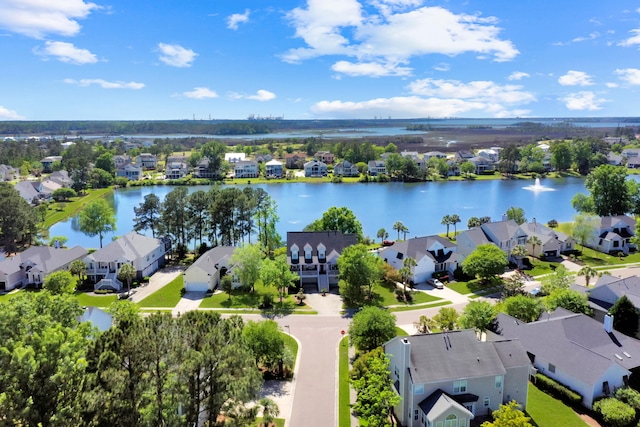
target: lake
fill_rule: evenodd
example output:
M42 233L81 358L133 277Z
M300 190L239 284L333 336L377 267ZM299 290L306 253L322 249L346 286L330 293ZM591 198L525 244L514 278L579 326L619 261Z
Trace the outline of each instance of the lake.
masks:
M375 238L378 229L385 228L393 240L398 237L391 227L397 221L402 221L409 229L408 238L445 232L446 228L439 223L444 215L458 214L462 221L458 225L458 229L465 229L469 217L489 216L494 220L500 220L508 208L513 206L523 208L527 219L545 223L551 219L561 222L570 221L576 213L570 202L573 195L579 192L587 193L582 178L541 179L541 185L555 191L530 191L523 188L534 184L532 180L452 181L417 183L355 183L349 184L309 183L257 184L251 186L262 188L277 202L280 220L277 229L284 240L288 231L299 231L319 217L331 206L345 206L352 210L363 225L365 235ZM134 213L133 208L139 205L146 194L155 193L161 200L175 187L167 186L121 188L107 197L108 202L115 208L117 220L117 231L106 236L104 241L109 242L112 237L122 235L132 230ZM51 226L50 236L68 236L67 246L99 247L98 236L91 238L78 231L78 217ZM198 190L208 191L209 186L188 187L189 193Z

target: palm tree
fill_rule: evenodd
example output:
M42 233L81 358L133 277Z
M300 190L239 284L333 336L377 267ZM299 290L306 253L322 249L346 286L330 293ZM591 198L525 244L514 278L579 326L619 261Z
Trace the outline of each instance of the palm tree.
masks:
M424 315L420 315L419 321L414 322L413 324L418 333L422 334L429 333L437 326L436 322L432 319Z
M406 240L407 237L406 237L409 232L409 231L408 227L407 227L403 225L402 230L401 230L403 234L403 240Z
M69 271L74 275L78 276L79 281L81 284L83 283L87 268L86 269L86 264L81 260L74 260L70 265L69 267Z
M536 236L530 236L526 242L532 246L532 256L535 257L535 250L536 246L538 246L542 245L541 239Z
M461 221L461 220L459 216L460 215L454 214L450 216L450 222L454 227L454 238L457 233L457 223L460 223Z
M400 240L400 232L405 228L404 224L400 221L396 221L393 226L392 228L398 232L398 235L397 240Z
M449 235L449 228L452 223L451 220L451 216L449 215L445 215L442 219L441 223L442 225L446 225L446 236L448 239Z
M417 262L414 258L410 257L408 257L403 260L403 266L400 270L406 269L406 280L403 281L404 286L404 290L406 293L406 283L410 278L413 274L413 268L417 266Z
M279 408L275 401L269 398L264 398L259 401L259 404L262 408L262 414L263 422L260 424L263 426L269 426L273 422L275 418L280 412Z
M525 247L521 245L516 245L511 251L511 255L516 258L518 267L518 269L522 268L522 259L527 256L527 251Z
M383 241L388 238L388 233L384 228L380 228L377 233L377 237L381 239L381 245Z
M119 268L117 276L120 281L125 281L127 284L127 297L130 295L131 283L134 277L135 278L137 273L135 267L131 264L125 263Z
M577 274L580 276L584 276L585 278L586 287L589 287L589 283L591 278L599 276L599 272L589 266L584 266L579 270Z

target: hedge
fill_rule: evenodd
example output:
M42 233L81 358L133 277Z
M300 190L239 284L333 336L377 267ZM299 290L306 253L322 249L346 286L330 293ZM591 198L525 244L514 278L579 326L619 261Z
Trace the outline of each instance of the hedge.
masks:
M540 373L536 374L536 385L541 389L570 404L580 404L583 398L580 394L568 388L554 380Z
M616 427L622 427L630 425L635 420L635 410L629 405L621 401L614 398L605 398L598 401L593 405L594 410L600 414L607 426Z

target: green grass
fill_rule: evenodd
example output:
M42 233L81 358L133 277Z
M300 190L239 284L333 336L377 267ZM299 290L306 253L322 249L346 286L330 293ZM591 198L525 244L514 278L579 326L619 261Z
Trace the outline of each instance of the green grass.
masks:
M280 418L276 418L275 417L274 422L277 427L284 427L285 425L285 419ZM257 417L255 421L249 426L251 427L261 427L262 417Z
M117 300L117 295L113 294L99 295L91 295L87 293L83 292L76 292L75 296L78 301L79 305L84 306L107 307L113 302Z
M79 212L90 202L105 196L114 190L111 188L103 188L105 189L88 190L86 195L79 197L74 197L68 202L63 203L64 208L61 210L57 210L58 203L52 203L49 208L42 227L47 229L58 222L63 221Z
M410 334L403 329L397 326L395 328L396 332L396 336L407 336Z
M288 331L286 332L282 332L285 343L286 348L290 351L293 356L293 367L295 367L296 359L297 361L298 349L298 343L293 337L289 335Z
M410 311L420 309L437 307L444 306L451 304L451 302L446 300L445 300L431 304L418 306L414 306L394 307L389 308L390 313L391 312L395 312Z
M300 306L294 300L293 295L289 295L283 299L281 304L276 289L264 286L260 281L255 284L253 293L238 289L233 290L231 299L227 293L218 293L205 297L202 301L199 307L202 308L228 309L258 309L265 294L269 294L273 296L274 304L273 312L311 312L308 306L304 305Z
M3 303L8 301L16 297L21 294L22 291L15 291L13 292L1 295L0 296L0 303Z
M422 304L439 301L441 300L441 298L435 297L419 291L413 292L413 301L409 303L405 303L396 299L395 294L393 290L384 286L378 286L374 288L374 301L376 305L387 306L397 305L414 306L418 304Z
M500 289L500 279L495 277L491 282L487 284L483 284L480 280L476 279L471 280L467 282L461 281L447 283L446 286L455 291L463 295L474 294L478 295L476 297L488 294Z
M138 304L141 308L148 307L175 307L182 297L181 290L183 287L183 275L179 274L176 278L166 285L142 300Z
M569 427L584 427L588 425L569 407L559 400L552 397L541 391L534 385L530 383L528 389L527 413L532 419L538 427L554 427L558 426Z
M338 387L338 427L350 427L351 423L350 385L349 380L349 352L348 336L346 336L339 342L339 358Z

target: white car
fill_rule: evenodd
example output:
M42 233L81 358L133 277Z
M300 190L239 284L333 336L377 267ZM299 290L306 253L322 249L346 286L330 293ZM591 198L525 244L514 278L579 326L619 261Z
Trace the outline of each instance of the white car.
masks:
M443 289L444 287L443 283L437 279L433 279L433 286L438 289Z

